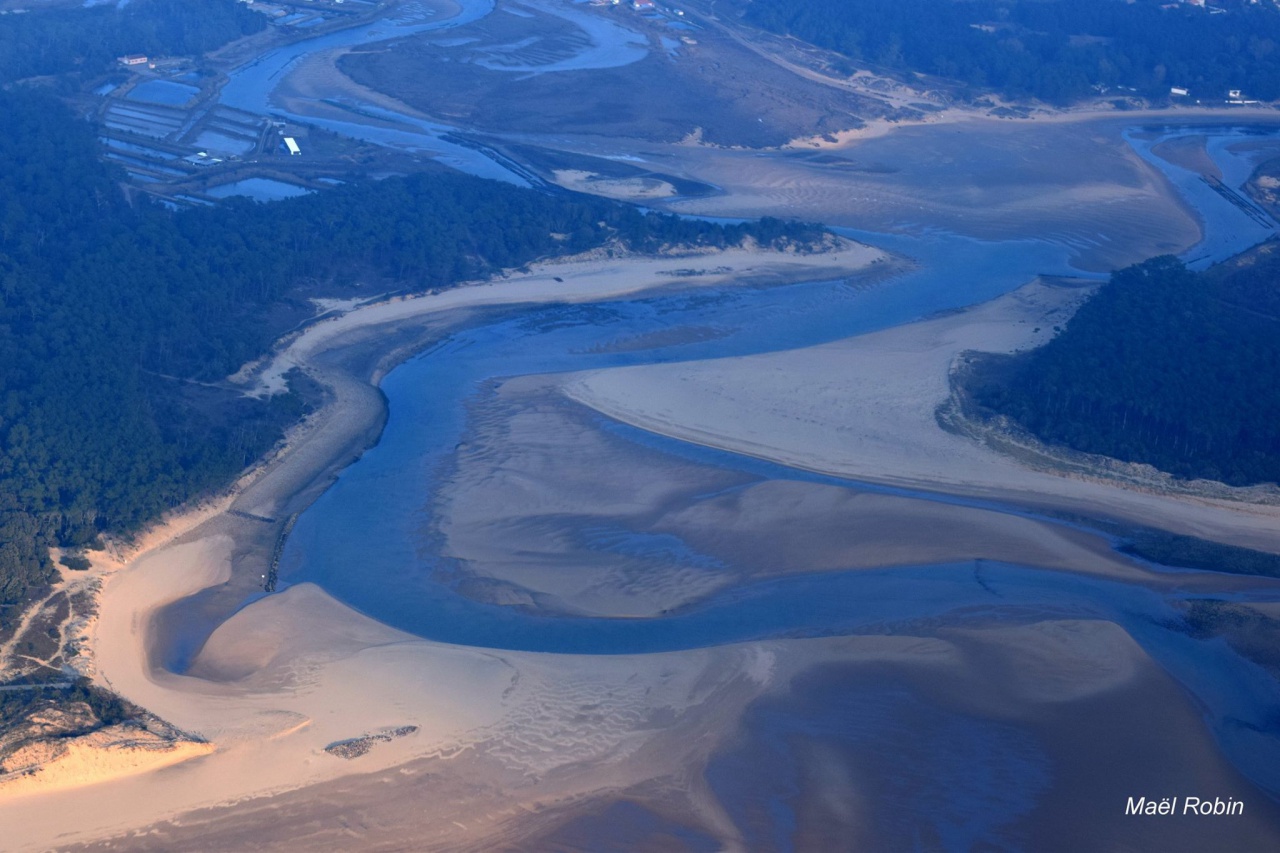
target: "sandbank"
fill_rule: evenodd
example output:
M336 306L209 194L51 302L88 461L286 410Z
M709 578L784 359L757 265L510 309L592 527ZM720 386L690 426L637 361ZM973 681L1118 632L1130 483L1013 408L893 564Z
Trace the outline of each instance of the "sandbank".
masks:
M1145 119L1134 115L1126 125L1115 116L1054 123L1004 121L976 116L964 116L943 124L895 126L893 133L854 140L838 148L784 152L764 158L758 152L688 147L664 150L638 145L636 151L657 163L673 159L679 166L671 171L721 188L724 192L703 198L681 198L654 203L680 213L716 216L774 215L889 233L912 233L934 228L982 240L1034 239L1060 242L1071 251L1071 264L1083 270L1108 271L1155 255L1182 252L1202 237L1197 217L1160 171L1139 157L1121 133Z
M859 480L1063 510L1088 517L1106 517L1273 552L1280 552L1280 503L1274 501L1274 489L1219 490L1220 498L1176 493L1172 483L1149 471L1146 482L1138 482L1139 468L1124 472L1129 478L1059 474L1026 465L979 442L941 429L936 410L950 398L949 373L964 351L1011 352L1043 342L1074 310L1086 292L1037 281L998 299L966 311L813 348L713 361L628 367L579 374L564 380L567 395L621 421L677 438Z
M966 506L793 478L767 479L657 451L601 428L597 413L558 394L563 377L534 375L505 380L470 405L468 421L472 425L454 453L428 516L433 550L451 560L466 596L490 602L536 607L540 611L619 617L659 617L734 587L783 575L950 563L967 573L975 561L1007 562L1142 583L1166 583L1143 564L1117 553L1104 538L1059 524L977 506ZM1178 576L1183 589L1221 589L1222 578ZM600 471L628 471L627 478L600 477Z
M585 170L569 169L553 170L556 183L570 190L598 195L608 198L632 201L649 201L678 195L676 188L669 182L654 178L637 177L633 178L607 178Z

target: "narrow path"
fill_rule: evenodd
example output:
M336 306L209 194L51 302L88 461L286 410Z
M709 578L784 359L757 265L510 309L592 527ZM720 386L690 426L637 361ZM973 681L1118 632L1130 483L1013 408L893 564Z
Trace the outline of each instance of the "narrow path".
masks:
M24 613L12 637L0 646L0 673L6 672L10 667L10 661L15 659L15 650L18 643L26 634L33 620L39 616L55 597L62 592L62 582L59 582L51 592L39 604L28 607Z

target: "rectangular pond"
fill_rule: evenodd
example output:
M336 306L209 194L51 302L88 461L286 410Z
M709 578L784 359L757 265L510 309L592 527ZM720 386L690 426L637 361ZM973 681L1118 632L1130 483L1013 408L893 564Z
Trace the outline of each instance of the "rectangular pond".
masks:
M312 191L303 187L268 178L254 177L209 189L206 194L216 198L228 198L234 196L245 196L260 202L276 201L307 194Z

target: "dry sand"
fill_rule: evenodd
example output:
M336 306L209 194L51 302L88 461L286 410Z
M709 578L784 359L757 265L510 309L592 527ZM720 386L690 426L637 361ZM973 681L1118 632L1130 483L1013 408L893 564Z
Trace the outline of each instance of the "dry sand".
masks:
M312 586L301 585L248 606L216 630L186 676L153 667L149 650L152 616L169 601L231 580L239 533L231 518L206 512L193 520L176 519L173 530L191 530L172 545L156 547L107 580L92 641L101 681L213 745L212 753L155 772L83 778L84 786L0 800L7 847L21 851L116 834L202 809L201 818L165 823L129 840L129 846L196 849L291 848L308 832L310 850L404 843L434 849L482 849L500 839L526 842L554 816L658 780L686 819L732 844L737 831L696 771L728 744L746 707L821 663L858 661L929 673L937 691L961 659L946 641L906 637L774 642L638 657L552 656L458 648L413 638L360 616ZM1105 511L1146 521L1187 522L1180 530L1270 541L1278 528L1272 511L1123 491L1110 485L1028 471L983 448L936 429L932 409L946 394L947 368L958 351L977 346L1008 349L1031 343L1033 322L1045 327L1069 313L1081 292L1036 284L968 313L809 350L708 363L621 369L573 377L571 395L645 426L807 467L922 486ZM662 272L691 266L682 259L579 260L444 294L372 306L312 327L242 379L265 392L293 365L313 368L362 333L394 341L382 330L438 310L545 298L590 299L667 282ZM1024 689L1009 681L1001 715L1086 695L1112 695L1133 671L1093 629L1068 636L1011 631L996 642L1028 679ZM824 487L778 495L788 484L767 484L734 500L672 510L668 524L711 542L726 527L750 532L760 521L759 504L791 503L800 517L825 504L834 515L859 515L886 540L866 558L893 561L902 539L891 530L945 522L910 500L837 496ZM358 377L334 385L336 399L234 497L232 506L272 511L344 446L342 413L369 406ZM951 551L966 552L965 524L998 536L1006 559L1037 549L1046 564L1127 569L1085 537L1045 537L1036 522L965 509ZM843 259L732 253L698 262L744 274L826 277L882 256L848 246ZM326 745L372 736L368 753L350 761L325 752ZM1219 760L1203 729L1183 733L1207 744L1182 771ZM1074 662L1103 646L1111 650L1104 666ZM959 679L948 702L972 693L971 680ZM833 564L858 549L813 557Z
M797 467L869 481L1063 509L1089 517L1108 517L1280 553L1280 505L1258 503L1258 490L1237 490L1239 501L1157 493L1158 477L1149 492L1126 488L1108 480L1063 476L1026 466L971 439L942 430L935 412L949 397L949 373L958 356L965 351L1009 352L1041 343L1075 308L1084 292L1035 282L999 299L961 313L808 349L713 361L631 367L585 373L565 380L570 397L628 423L686 440L779 461Z
M40 743L17 751L5 760L19 769L31 761L32 773L20 769L0 781L0 798L17 799L29 795L83 787L87 780L118 780L155 771L211 753L215 748L207 743L187 740L172 742L119 725L104 728L90 734L68 738L64 742Z
M1033 726L1047 743L1070 744L1088 710L1088 732L1121 731L1105 745L1147 749L1132 765L1150 777L1163 773L1158 746L1141 739L1157 712L1177 717L1175 749L1196 780L1225 791L1237 784L1187 696L1115 624L1071 622L957 631L942 637L866 637L772 642L639 657L552 656L461 648L421 640L367 619L307 583L255 602L222 624L181 677L153 665L153 622L163 606L197 591L258 582L236 574L249 543L271 543L226 508L274 516L376 434L379 394L358 375L326 361L353 344L403 351L421 338L393 334L400 325L487 305L600 299L658 286L712 284L744 279L797 280L851 276L887 259L876 250L846 243L839 252L807 257L740 250L694 258L589 258L513 272L505 280L361 308L311 327L238 377L254 394L278 392L292 367L310 370L331 386L335 400L295 433L283 453L249 474L231 496L160 527L105 585L91 643L98 681L212 744L197 757L150 773L100 765L75 774L76 785L0 798L4 849L38 850L129 832L119 846L140 849L486 849L556 831L555 815L659 781L674 809L733 848L743 840L698 773L712 754L730 743L744 711L763 696L790 692L800 676L832 662L878 672L894 666L938 702ZM1112 484L1037 472L937 427L933 410L947 395L947 371L959 351L1029 346L1078 301L1079 293L1033 285L971 312L804 351L704 363L621 369L572 377L565 389L574 399L646 428L795 465L868 479L1105 514L1280 551L1280 521L1274 508L1126 491ZM1190 245L1199 230L1162 179L1118 141L1114 125L1095 125L1076 114L1010 124L949 113L932 129L872 125L819 152L834 160L787 160L694 145L651 148L680 174L725 188L719 197L677 202L683 211L727 215L785 215L867 227L913 220L980 236L1052 235L1088 242L1080 256L1099 266ZM672 509L667 523L708 542L730 529L747 551L762 519L850 514L863 519L867 562L942 558L923 543L903 548L901 531L944 522L927 503L781 484L750 487L735 499ZM1001 558L1129 572L1087 537L1047 536L1037 521L963 509L947 553L973 553L998 534ZM300 101L340 83L366 100L401 109L332 71L335 53L308 63L280 95ZM1098 783L1097 744L1061 750L1073 792ZM373 735L368 752L350 761L325 752L326 745ZM814 563L833 566L858 552L835 541ZM603 193L666 190L585 182L581 187ZM479 530L486 517L474 507L459 519ZM636 612L678 599L653 593ZM366 363L377 377L387 363L386 352ZM706 266L706 275L679 278L674 271ZM903 179L903 164L934 164ZM873 794L875 780L864 780L859 803ZM989 154L1010 145L1021 157ZM1088 158L1087 176L1071 164Z
M369 773L428 757L451 757L474 748L517 778L580 762L605 761L638 747L647 737L650 713L679 714L700 702L713 685L745 669L740 652L724 649L665 657L615 658L534 655L459 648L418 640L364 618L307 584L250 605L217 630L187 676L174 675L146 667L146 612L173 597L226 576L230 541L214 536L155 552L132 566L109 585L95 641L101 670L118 691L212 742L212 754L146 775L107 775L118 768L102 766L78 779L79 787L0 800L0 823L7 827L5 849L46 849L53 840L116 832L188 811L315 784L354 773ZM323 751L333 743L412 728L410 733L373 742L368 753L350 760Z

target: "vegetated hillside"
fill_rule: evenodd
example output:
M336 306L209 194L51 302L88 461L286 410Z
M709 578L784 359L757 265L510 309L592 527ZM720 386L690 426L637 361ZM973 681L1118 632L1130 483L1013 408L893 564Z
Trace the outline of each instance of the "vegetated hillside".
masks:
M96 5L90 8L37 10L0 17L0 83L28 77L76 72L86 75L98 74L110 67L119 56L127 54L198 55L265 28L266 18L234 0L133 0L127 4Z
M848 0L752 0L744 15L749 22L776 33L791 35L859 61L901 71L914 71L954 79L979 89L993 89L1015 98L1032 97L1061 104L1097 94L1093 86L1131 87L1148 96L1167 96L1171 86L1190 88L1194 98L1222 100L1230 89L1243 89L1247 97L1270 100L1280 97L1280 10L1269 2L1254 5L1246 0L1215 0L1224 14L1166 0Z
M1162 257L1119 271L1083 306L1059 335L1043 347L1022 354L988 359L964 382L974 401L985 409L1005 414L1043 440L1128 461L1148 463L1181 477L1215 479L1236 485L1280 481L1280 251L1272 244L1236 262L1202 273L1189 272L1175 257Z
M284 425L299 417L303 403L293 394L262 403L209 385L265 350L272 339L311 311L299 286L326 282L332 289L364 279L394 279L407 289L441 287L549 255L571 253L615 242L646 251L670 244L727 245L751 236L764 243L816 237L818 228L772 221L727 227L663 216L587 196L554 196L444 171L368 183L356 181L332 190L265 206L242 200L179 214L124 201L115 168L99 161L93 130L45 95L0 92L0 112L7 120L0 147L0 634L21 601L50 580L47 544L85 545L102 531L127 532L199 492L225 483L276 440Z

